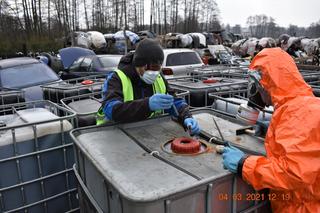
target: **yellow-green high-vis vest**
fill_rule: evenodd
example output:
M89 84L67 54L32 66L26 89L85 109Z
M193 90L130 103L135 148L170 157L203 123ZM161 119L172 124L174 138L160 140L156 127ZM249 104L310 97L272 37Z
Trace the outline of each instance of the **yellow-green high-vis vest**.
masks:
M124 72L119 69L115 71L120 79L121 80L123 96L124 96L124 102L133 101L134 99L134 94L131 79L125 75ZM153 94L158 93L162 94L166 94L166 86L164 81L161 75L158 75L158 76L154 83L152 84L153 88ZM99 109L96 116L96 124L99 125L103 124L107 122L107 120L103 111L104 104ZM151 114L150 117L152 117L163 113L163 110L158 110Z

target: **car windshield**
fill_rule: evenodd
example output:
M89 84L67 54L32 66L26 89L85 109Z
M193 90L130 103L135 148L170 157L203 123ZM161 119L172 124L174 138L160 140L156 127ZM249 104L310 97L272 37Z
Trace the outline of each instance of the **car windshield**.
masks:
M41 63L35 63L31 64L23 65L19 66L11 67L1 70L0 71L1 86L7 88L24 88L29 86L38 85L54 81L59 80L59 77L47 66Z
M73 62L69 68L71 70L76 70L79 66L83 59L83 57L79 57L78 59Z
M186 65L197 64L201 64L201 60L200 59L197 55L197 53L193 52L182 52L178 53L173 53L168 55L167 58L166 66L175 66Z
M121 58L122 57L115 57L106 56L102 57L99 57L99 59L103 67L117 67Z

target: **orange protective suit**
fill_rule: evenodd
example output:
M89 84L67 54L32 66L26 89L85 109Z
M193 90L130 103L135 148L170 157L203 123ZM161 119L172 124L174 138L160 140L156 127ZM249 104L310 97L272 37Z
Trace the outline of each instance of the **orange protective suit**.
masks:
M262 74L261 84L268 92L271 96L273 104L275 108L265 140L265 145L267 157L259 156L251 156L246 159L243 166L242 174L243 178L257 190L265 188L270 188L270 197L273 212L288 212L292 213L313 212L320 212L320 98L316 98L313 94L311 87L305 82L298 70L292 58L285 52L279 48L263 49L251 62L250 69L260 70Z

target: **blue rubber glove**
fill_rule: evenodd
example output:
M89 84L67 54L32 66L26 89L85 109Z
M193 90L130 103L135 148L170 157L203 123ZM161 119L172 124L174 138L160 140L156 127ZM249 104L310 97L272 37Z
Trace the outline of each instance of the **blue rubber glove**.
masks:
M230 171L234 173L238 173L237 172L239 162L244 155L245 157L245 154L240 150L232 146L228 147L226 147L224 148L222 156L223 156L223 164L224 168L229 170Z
M198 135L200 132L200 128L197 121L193 118L187 118L184 120L184 124L188 129L189 127L191 131L191 135Z
M256 121L255 132L255 136L265 136L267 132L270 122L271 121L262 121L258 120Z
M162 110L166 109L170 109L172 106L174 102L174 100L173 96L164 94L155 94L149 98L149 107L151 111Z

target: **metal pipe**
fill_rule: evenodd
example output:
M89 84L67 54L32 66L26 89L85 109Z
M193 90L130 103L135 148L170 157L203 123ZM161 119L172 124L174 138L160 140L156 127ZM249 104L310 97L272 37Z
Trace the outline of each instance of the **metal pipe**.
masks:
M216 127L216 129L217 129L221 139L223 140L221 141L225 141L224 136L223 138L222 132L221 132L219 127L215 119L214 120L214 116L212 116L213 121Z

